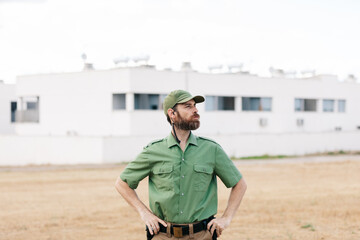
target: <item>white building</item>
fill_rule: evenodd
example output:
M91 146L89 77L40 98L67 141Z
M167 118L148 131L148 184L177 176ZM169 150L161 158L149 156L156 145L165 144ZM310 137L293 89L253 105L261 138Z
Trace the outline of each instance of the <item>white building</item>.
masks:
M201 127L194 134L210 137L218 141L230 155L235 157L268 154L286 154L290 155L339 150L360 150L360 85L354 81L339 82L335 76L327 75L316 76L309 78L287 78L282 76L270 78L263 78L247 74L236 73L218 74L199 73L191 70L179 71L158 71L151 67L132 67L98 71L88 70L83 72L19 76L16 86L16 111L15 136L2 136L0 140L6 143L3 148L12 149L11 144L16 144L16 148L26 152L26 156L5 150L0 155L0 164L51 163L90 163L129 161L134 158L141 148L154 138L161 138L170 133L170 127L163 113L161 103L166 94L175 89L186 89L193 94L205 95L206 102L197 106L201 117Z

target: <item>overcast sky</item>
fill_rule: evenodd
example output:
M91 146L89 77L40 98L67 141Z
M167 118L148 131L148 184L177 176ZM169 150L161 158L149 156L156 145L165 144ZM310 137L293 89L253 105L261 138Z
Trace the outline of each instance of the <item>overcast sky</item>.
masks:
M81 71L83 64L81 56L84 52L97 69L105 69L114 67L113 59L120 56L134 57L140 55L150 55L150 63L155 65L160 69L169 67L178 70L183 61L191 61L194 68L199 71L207 71L207 65L244 63L244 70L267 77L270 67L299 71L313 69L320 73L337 74L341 79L352 73L360 79L360 1L354 0L209 0L96 0L0 0L0 79L12 84L18 75L39 73Z

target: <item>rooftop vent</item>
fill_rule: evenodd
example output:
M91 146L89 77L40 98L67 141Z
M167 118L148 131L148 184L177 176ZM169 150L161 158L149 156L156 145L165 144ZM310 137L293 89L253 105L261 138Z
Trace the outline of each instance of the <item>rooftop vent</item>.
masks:
M278 69L271 67L270 66L269 70L273 78L274 77L279 77L292 78L296 78L297 74L298 73L294 70L290 70L286 71L282 69Z
M272 67L270 67L269 70L273 78L274 77L284 77L285 74L283 69L276 69Z
M244 64L228 64L227 66L230 73L238 73L242 71L243 65Z
M83 71L85 71L94 70L93 64L91 63L84 63Z
M350 74L348 76L344 81L344 82L355 83L357 82L357 78L354 76L356 75Z
M114 64L118 65L119 64L124 65L128 63L130 59L128 58L130 57L121 56L119 57L117 57L113 59Z
M83 53L81 56L82 59L84 63L83 71L94 70L93 64L92 63L88 63L87 61L87 57L86 53Z
M299 73L301 73L301 77L303 78L307 78L314 77L316 75L316 71L314 70L303 70Z
M148 55L140 55L132 57L132 61L136 64L143 65L148 65L148 60L149 62L150 56Z
M191 71L192 69L191 62L183 62L182 65L181 70L184 71Z
M211 73L220 73L222 72L223 66L222 64L212 64L214 65L209 65L208 68Z

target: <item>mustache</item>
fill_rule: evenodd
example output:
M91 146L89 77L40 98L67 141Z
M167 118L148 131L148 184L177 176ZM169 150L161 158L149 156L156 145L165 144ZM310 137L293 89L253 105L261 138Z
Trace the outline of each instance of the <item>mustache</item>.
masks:
M200 115L196 113L195 114L194 112L193 117L200 117Z

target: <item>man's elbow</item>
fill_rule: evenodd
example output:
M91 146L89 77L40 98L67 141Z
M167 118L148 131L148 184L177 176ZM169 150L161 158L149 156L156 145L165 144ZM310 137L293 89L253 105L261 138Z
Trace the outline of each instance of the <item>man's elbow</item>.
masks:
M128 184L126 183L119 177L118 177L115 183L115 187L118 192L121 193L123 189L124 184Z
M247 186L246 182L243 177L242 177L236 185L237 189L238 188L243 192L245 192L247 188Z
M246 191L247 187L247 184L243 178L241 179L243 187Z

